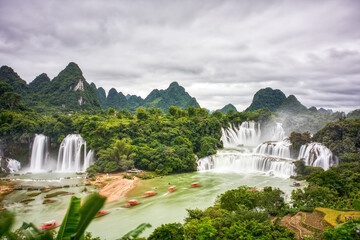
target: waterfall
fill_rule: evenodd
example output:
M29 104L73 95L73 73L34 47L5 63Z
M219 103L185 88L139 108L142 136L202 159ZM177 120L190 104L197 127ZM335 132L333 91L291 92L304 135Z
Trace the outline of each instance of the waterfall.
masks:
M89 152L87 153L83 167L83 172L85 172L88 167L95 162L95 154L93 150L89 150Z
M224 129L222 129L222 135L221 139L223 143L224 148L232 148L237 147L242 145L245 146L255 146L259 144L260 142L261 131L260 128L260 124L259 124L252 121L250 122L243 122L240 126L239 128L233 125L228 128Z
M261 172L279 177L287 178L295 174L293 162L290 160L280 160L275 158L259 156L251 154L244 154L234 151L224 150L220 150L216 155L208 156L204 158L198 160L198 171L211 170L218 172L225 172L252 173Z
M45 169L48 162L49 154L49 142L50 142L48 137L42 134L36 134L35 137L32 148L30 162L30 171L37 172Z
M68 134L61 143L59 150L57 164L57 171L66 172L78 172L85 171L88 166L89 166L91 157L88 160L86 152L86 143L84 139L78 134Z
M290 158L290 152L291 142L287 139L286 139L282 141L278 141L266 142L261 144L255 149L255 153L265 155L269 155L274 157L283 158Z
M286 136L285 137L285 132L283 128L282 127L282 123L276 123L275 127L272 130L271 137L271 141L283 141Z
M7 168L8 168L10 173L14 173L19 171L21 167L21 163L18 161L14 159L7 159Z
M303 159L305 160L305 164L309 166L320 167L324 169L324 170L328 170L330 166L336 165L338 164L338 160L329 149L320 143L313 142L308 144L304 145L301 146L299 154L298 159Z

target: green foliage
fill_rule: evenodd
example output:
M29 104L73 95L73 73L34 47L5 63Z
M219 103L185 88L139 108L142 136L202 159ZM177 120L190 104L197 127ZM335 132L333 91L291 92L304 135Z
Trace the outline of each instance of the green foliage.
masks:
M82 206L80 206L81 202L81 199L73 196L71 199L69 207L57 235L57 240L62 239L83 239L85 230L92 220L98 211L101 209L105 202L106 198L101 196L97 194L90 195Z
M64 239L68 239L70 240L72 236L76 233L76 229L78 224L80 220L80 215L79 211L81 206L81 199L74 196L73 196L70 201L70 206L69 204L68 210L62 222L56 238L58 240Z
M10 235L9 231L14 221L14 215L11 213L5 210L6 211L2 211L0 217L0 238L5 235L9 236Z
M300 147L305 144L311 142L311 137L309 132L300 133L294 132L293 131L290 135L289 139L292 145L293 155L294 156L298 156L299 154Z
M214 240L216 239L217 231L213 226L213 221L208 217L206 217L199 220L200 219L193 219L189 222L185 224L184 231L186 239L203 240Z
M328 230L323 233L322 239L327 240L359 240L360 238L360 221L358 220L352 220L339 225L337 226L338 227L326 229Z
M306 179L311 178L311 176L315 175L318 173L323 171L324 170L320 167L318 167L306 166L304 161L302 160L298 160L294 162L295 167L295 171L297 174L296 178L301 180L302 179Z
M150 240L184 240L184 227L179 223L169 223L171 224L160 225L162 226L156 228L153 232L147 239Z
M122 238L118 239L119 240L126 240L135 239L147 228L153 227L148 223L143 223L141 224L136 228L132 230L123 236Z
M106 172L113 172L119 170L124 171L129 169L134 166L135 146L131 145L131 140L125 138L121 140L116 140L110 147L105 150L100 150L98 154L99 158L96 164Z
M341 158L339 159L346 162L353 161L360 161L360 119L354 120L342 118L340 120L326 124L326 126L313 136L314 140L322 143L326 146L335 154Z

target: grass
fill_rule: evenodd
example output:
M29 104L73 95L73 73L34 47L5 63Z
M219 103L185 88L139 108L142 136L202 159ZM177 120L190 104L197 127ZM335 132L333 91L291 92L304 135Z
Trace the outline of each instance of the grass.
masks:
M108 182L116 179L117 178L106 178L105 181Z
M325 214L324 220L329 224L334 227L341 223L345 222L345 216L354 216L359 218L360 216L360 211L341 211L325 208L316 208L315 210L317 211Z

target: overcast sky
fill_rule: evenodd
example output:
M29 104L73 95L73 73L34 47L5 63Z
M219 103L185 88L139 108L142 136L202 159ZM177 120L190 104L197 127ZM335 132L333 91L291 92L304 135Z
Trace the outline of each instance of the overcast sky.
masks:
M286 95L294 94L304 105L328 108L347 112L360 107L360 1L356 0L282 0L237 0L231 1L213 0L178 0L76 1L0 0L0 65L9 65L26 81L30 83L37 75L46 72L52 80L70 61L76 62L82 70L87 81L103 87L107 92L112 86L125 94L129 93L146 97L153 88L166 89L171 82L176 81L198 100L201 106L212 110L220 108L229 103L233 104L241 111L249 105L255 92L261 88L269 87L282 90Z

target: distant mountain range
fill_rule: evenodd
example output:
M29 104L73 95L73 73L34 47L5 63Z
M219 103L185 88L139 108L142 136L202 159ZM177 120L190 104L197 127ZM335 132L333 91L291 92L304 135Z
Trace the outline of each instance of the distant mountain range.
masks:
M166 113L171 105L179 108L186 109L190 106L199 108L200 106L195 98L189 95L182 86L175 82L171 83L167 89L163 90L155 89L144 99L139 96L127 94L126 97L122 92L118 92L115 88L111 88L107 95L103 87L98 87L93 83L89 84L84 77L80 68L76 63L70 62L54 79L50 80L46 73L41 74L28 84L11 68L3 65L0 69L0 82L4 82L10 84L14 89L14 91L22 96L22 102L27 106L32 108L38 112L58 111L63 112L83 110L96 110L112 108L116 110L127 110L134 113L138 107L153 108L159 108ZM315 107L307 108L299 102L294 95L286 96L280 89L264 88L256 92L250 105L244 112L267 108L273 112L279 112L291 114L308 113L328 113L332 114L332 110L318 109ZM229 104L218 110L225 114L231 109L235 112L237 112L236 106Z
M196 99L188 94L183 87L176 82L171 83L167 89L163 90L154 89L145 99L135 95L130 95L124 96L123 92L119 92L114 88L110 89L107 95L102 87L97 88L94 83L89 84L84 77L79 67L76 63L71 62L67 66L58 76L51 80L45 73L41 74L28 84L11 68L3 65L0 69L0 81L10 84L14 88L15 92L21 95L23 103L39 112L56 111L98 110L112 108L119 110L123 109L135 112L138 107L153 108L161 108L163 112L167 113L169 106L175 106L186 110L190 106L198 108L200 107Z

